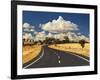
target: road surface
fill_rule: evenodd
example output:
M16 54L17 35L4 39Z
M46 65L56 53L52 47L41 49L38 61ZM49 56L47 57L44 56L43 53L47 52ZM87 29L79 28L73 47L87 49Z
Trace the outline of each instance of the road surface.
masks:
M42 53L39 57L40 58L38 58L34 61L24 67L25 68L40 68L55 67L63 67L67 66L65 67L70 66L84 66L89 65L89 60L86 59L80 56L71 54L72 53L60 51L53 49L49 48L48 46L44 46Z

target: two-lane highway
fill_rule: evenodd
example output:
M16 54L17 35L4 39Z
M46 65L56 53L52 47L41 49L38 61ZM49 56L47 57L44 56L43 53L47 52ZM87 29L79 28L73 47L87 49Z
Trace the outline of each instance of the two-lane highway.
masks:
M49 48L48 46L44 46L42 54L40 55L38 59L37 59L31 63L25 66L24 68L43 68L47 67L45 68L50 67L64 67L67 66L65 67L70 66L84 66L89 65L89 60L86 59L80 56L71 54L72 53L60 51L53 49Z

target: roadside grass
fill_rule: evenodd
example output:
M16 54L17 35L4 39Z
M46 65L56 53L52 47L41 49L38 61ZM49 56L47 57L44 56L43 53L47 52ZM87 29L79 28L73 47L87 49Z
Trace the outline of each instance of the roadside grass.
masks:
M42 47L41 45L35 45L31 46L23 46L23 50L22 59L23 64L28 62L38 56L41 51Z
M84 48L82 49L81 45L78 43L68 43L64 44L60 44L54 45L49 45L49 47L57 50L65 51L72 52L76 54L83 55L81 56L89 57L90 53L90 44L88 43L86 43Z

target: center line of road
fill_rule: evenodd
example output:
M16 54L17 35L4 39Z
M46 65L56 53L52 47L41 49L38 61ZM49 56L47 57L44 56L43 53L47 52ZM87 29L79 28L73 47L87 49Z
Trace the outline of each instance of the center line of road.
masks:
M59 59L58 63L60 64L61 62Z
M60 56L58 56L58 63L60 64L61 63Z
M55 52L53 53L57 56L58 60L59 65L61 62L60 58L61 58L58 53L52 50L51 51L53 52Z
M58 56L58 59L60 59L60 56Z

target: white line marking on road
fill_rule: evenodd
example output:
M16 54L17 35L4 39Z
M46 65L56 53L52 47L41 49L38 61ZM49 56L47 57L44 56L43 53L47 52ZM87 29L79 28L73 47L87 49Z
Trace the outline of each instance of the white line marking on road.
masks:
M23 68L26 68L30 66L42 58L44 54L44 49L40 57L33 62Z
M58 59L60 59L60 56L58 56Z
M56 55L58 59L58 63L60 64L61 62L60 57L58 53L52 50L50 51L54 52L55 56Z
M61 62L59 59L58 63L60 64Z
M75 54L71 54L78 57L88 62L89 62L89 60L85 58Z

